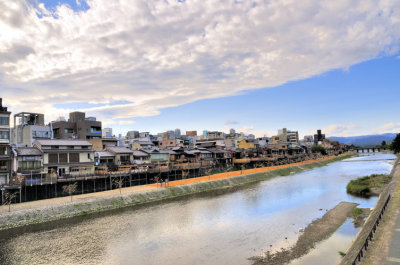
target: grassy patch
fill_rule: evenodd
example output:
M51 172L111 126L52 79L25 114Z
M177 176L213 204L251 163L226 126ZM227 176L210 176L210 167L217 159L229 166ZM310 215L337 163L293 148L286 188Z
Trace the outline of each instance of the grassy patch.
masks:
M372 189L377 189L384 188L391 180L391 175L381 174L371 174L373 175L363 177L350 181L346 188L347 192L354 195L361 196L366 196L370 195Z
M354 221L352 222L357 223L363 219L363 211L362 209L357 207L352 210L351 214L354 220Z

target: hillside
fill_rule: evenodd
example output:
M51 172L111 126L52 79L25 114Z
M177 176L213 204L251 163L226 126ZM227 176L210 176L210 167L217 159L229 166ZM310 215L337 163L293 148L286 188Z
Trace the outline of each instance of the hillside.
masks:
M334 136L329 138L333 140L339 141L340 143L351 144L358 146L379 145L383 142L381 141L387 141L385 142L389 143L396 137L396 133L385 133L387 134L367 135L360 136L342 137L336 137Z

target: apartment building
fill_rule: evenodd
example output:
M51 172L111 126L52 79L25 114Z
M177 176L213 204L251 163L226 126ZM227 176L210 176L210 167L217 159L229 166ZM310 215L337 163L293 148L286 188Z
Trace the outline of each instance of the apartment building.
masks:
M73 112L69 114L68 122L64 119L60 119L56 121L51 122L53 133L54 139L76 139L85 140L94 139L98 139L102 138L102 124L99 120L98 122L95 117L86 117L85 113L81 112Z
M14 115L14 127L12 131L12 145L19 147L32 147L35 140L44 139L51 139L52 135L51 127L44 125L44 114L26 112L22 112Z

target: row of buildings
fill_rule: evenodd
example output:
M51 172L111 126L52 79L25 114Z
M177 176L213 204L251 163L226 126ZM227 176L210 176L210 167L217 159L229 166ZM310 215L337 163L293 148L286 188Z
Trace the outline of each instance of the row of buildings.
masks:
M201 170L210 168L249 167L263 166L313 158L321 154L312 154L312 147L316 145L323 146L330 154L342 152L345 146L333 141L329 141L319 130L315 136L306 136L301 142L297 131L292 131L285 129L279 130L276 136L257 138L253 135L238 133L231 129L229 133L214 131L204 131L199 135L194 131L188 131L184 134L178 129L153 135L148 132L130 131L124 136L114 137L111 128L102 128L102 123L93 117L88 117L82 112L71 112L68 120L61 118L47 124L43 114L24 112L13 115L14 124L10 126L11 113L2 103L0 98L0 186L3 190L38 184L55 183L73 178L95 176L107 176L107 174L145 172L151 175L174 171L183 175L184 171L192 170L198 174Z

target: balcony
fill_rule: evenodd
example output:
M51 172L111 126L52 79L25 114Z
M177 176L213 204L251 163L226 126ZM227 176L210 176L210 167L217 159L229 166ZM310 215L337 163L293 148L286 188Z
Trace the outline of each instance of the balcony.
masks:
M90 129L91 134L97 134L101 135L102 133L102 131L100 127L91 127L91 131Z

